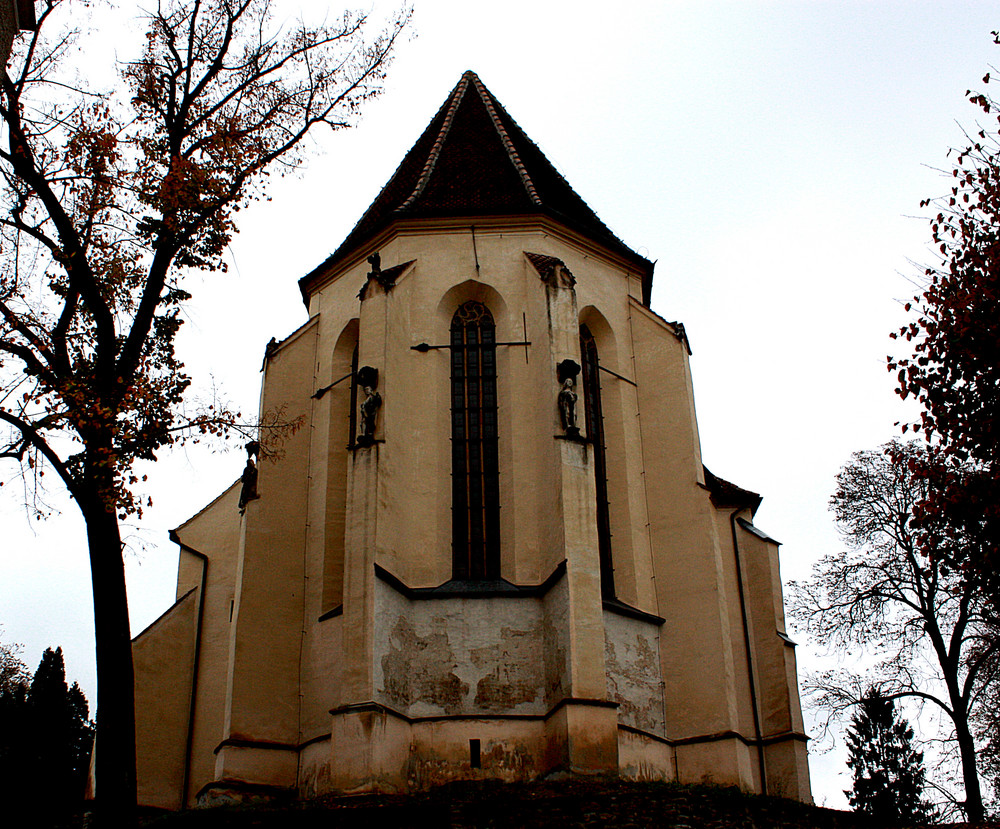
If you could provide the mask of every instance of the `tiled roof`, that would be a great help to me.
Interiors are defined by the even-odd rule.
[[[642,274],[646,284],[651,278],[653,264],[630,249],[610,231],[501,106],[472,71],[467,71],[366,212],[339,248],[302,283],[339,262],[395,220],[409,218],[469,218],[529,214],[545,214],[630,260]]]
[[[545,282],[556,283],[561,273],[570,285],[574,285],[576,280],[563,261],[555,257],[526,251],[525,255]]]
[[[711,473],[708,468],[703,466],[706,486],[714,505],[719,508],[740,507],[750,509],[751,514],[755,514],[763,499],[759,494],[744,489]]]

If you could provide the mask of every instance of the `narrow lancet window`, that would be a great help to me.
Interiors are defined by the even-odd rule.
[[[453,578],[463,580],[484,580],[500,578],[499,497],[495,323],[489,310],[480,302],[468,301],[456,311],[451,324],[451,362],[453,565]]]
[[[348,448],[353,450],[357,441],[358,386],[357,382],[358,366],[358,346],[355,345],[352,355],[351,365],[350,388],[350,399],[348,433]]]
[[[615,598],[614,571],[612,557],[605,435],[601,399],[600,366],[597,345],[588,327],[584,325],[580,330],[582,364],[582,380],[585,408],[586,432],[593,449],[596,490],[596,511],[602,594],[606,598]]]

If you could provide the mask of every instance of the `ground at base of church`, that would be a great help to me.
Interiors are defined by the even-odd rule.
[[[315,827],[444,827],[601,827],[681,829],[876,829],[875,822],[852,813],[825,809],[782,798],[750,795],[735,788],[595,780],[573,780],[518,784],[503,784],[490,781],[453,783],[416,795],[364,795],[349,797],[327,797],[312,801],[262,806],[195,810],[147,816],[142,825],[150,829],[277,827],[300,829]]]

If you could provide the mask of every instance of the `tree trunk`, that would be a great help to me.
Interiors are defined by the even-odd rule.
[[[970,732],[967,713],[964,707],[955,707],[955,727],[956,737],[959,747],[963,781],[966,795],[965,806],[966,817],[970,823],[977,824],[984,820],[984,808],[981,788],[977,770],[975,742]]]
[[[96,798],[97,812],[102,826],[134,826],[137,799],[136,774],[134,684],[130,627],[120,531],[114,507],[105,505],[96,497],[89,505],[80,504],[86,521],[91,565],[94,606],[97,676],[98,680]]]

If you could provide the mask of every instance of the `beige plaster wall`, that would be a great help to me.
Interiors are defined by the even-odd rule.
[[[531,780],[544,773],[544,726],[542,721],[475,719],[449,722],[422,722],[413,724],[411,757],[407,767],[407,785],[412,788],[425,788],[459,779],[497,779],[510,782]],[[472,768],[470,740],[480,740],[480,767]]]
[[[174,532],[182,545],[179,554],[177,604],[133,641],[137,707],[137,754],[140,804],[176,809],[192,801],[199,788],[214,778],[214,750],[221,738],[225,699],[229,625],[239,534],[237,503],[240,485],[235,484]],[[193,725],[190,754],[187,747],[189,724]],[[191,765],[185,793],[185,764]],[[208,562],[198,548],[211,551]]]
[[[242,484],[236,482],[207,507],[178,528],[175,533],[183,545],[180,552],[179,589],[184,573],[201,584],[204,575],[204,605],[201,622],[198,668],[195,690],[195,713],[191,749],[189,781],[186,804],[192,805],[199,790],[214,778],[215,750],[223,736],[230,631],[234,597],[236,568],[240,542],[240,519],[237,505]],[[203,558],[194,554],[192,549],[208,557],[207,567]]]
[[[673,739],[699,738],[737,729],[738,724],[734,644],[731,627],[731,594],[727,587],[714,511],[705,490],[686,347],[669,325],[648,310],[630,301],[631,327],[642,435],[642,466],[647,494],[658,614],[667,620],[660,631],[662,671],[665,683],[667,736]]]
[[[756,749],[737,737],[721,737],[713,740],[677,744],[674,748],[677,780],[682,783],[699,783],[719,785],[735,785],[747,791],[759,792],[759,779],[756,773]]]
[[[753,642],[762,733],[765,743],[765,765],[769,793],[811,801],[806,755],[805,733],[798,690],[795,651],[787,637],[779,565],[778,544],[741,526],[738,530],[738,538],[747,576],[748,609],[752,620],[754,637]]]
[[[132,645],[135,682],[136,728],[136,757],[139,786],[138,799],[141,804],[168,809],[181,808],[192,677],[193,673],[199,591],[194,589],[185,595],[162,616],[134,639]]]
[[[448,450],[450,370],[447,348],[420,353],[410,347],[421,342],[447,344],[453,311],[468,298],[483,301],[494,315],[499,342],[531,340],[531,346],[501,346],[497,352],[501,478],[501,524],[503,577],[518,583],[535,583],[546,577],[561,559],[564,522],[559,498],[558,419],[555,363],[562,353],[549,345],[553,338],[545,300],[545,285],[523,255],[525,250],[587,261],[578,251],[540,231],[513,232],[508,229],[476,228],[476,244],[480,265],[478,277],[474,266],[470,228],[398,234],[380,247],[383,268],[416,259],[387,295],[375,287],[361,306],[361,363],[378,367],[383,406],[379,416],[378,437],[385,440],[379,454],[379,476],[385,497],[379,503],[378,562],[411,586],[434,586],[451,576],[450,454]],[[358,307],[356,296],[369,266],[361,260],[319,291],[310,304],[321,316],[318,362],[321,376],[332,378],[333,370],[323,369],[336,339]],[[577,320],[571,330],[574,358],[579,361]],[[623,544],[628,543],[630,518],[621,518]],[[394,492],[407,492],[405,500],[391,497]],[[603,273],[587,277],[597,282]]]
[[[310,741],[302,746],[299,752],[299,759],[298,778],[297,782],[299,796],[306,798],[313,798],[332,791],[331,772],[331,740],[330,733]]]
[[[216,758],[215,779],[233,779],[262,784],[287,785],[287,774],[277,746],[295,747],[300,741],[300,660],[304,606],[304,579],[311,484],[312,394],[316,387],[316,326],[314,321],[301,328],[274,350],[267,363],[261,406],[262,414],[276,412],[289,423],[301,417],[303,425],[281,443],[279,461],[260,463],[257,490],[260,497],[247,505],[236,579],[236,591],[229,647],[229,669],[223,741]],[[258,757],[251,744],[258,744],[263,755]]]
[[[757,649],[753,646],[757,639],[757,628],[749,600],[756,588],[747,569],[747,553],[742,542],[740,548],[740,560],[743,582],[743,598],[745,602],[747,633],[744,633],[744,605],[741,601],[736,555],[733,545],[731,516],[733,508],[714,509],[714,515],[720,548],[723,591],[727,597],[728,627],[733,649],[734,659],[733,672],[734,676],[735,710],[733,730],[749,741],[757,738],[750,678],[750,664],[754,667],[753,674],[754,690],[757,695],[757,713],[759,718],[761,711],[760,682],[760,667],[757,661]],[[754,758],[755,774],[759,775],[760,760],[755,753]],[[746,642],[750,638],[752,661],[748,661]],[[749,510],[740,510],[741,517],[750,518]],[[762,725],[761,734],[766,733]],[[770,590],[769,582],[765,589]],[[741,540],[744,533],[740,531]]]

